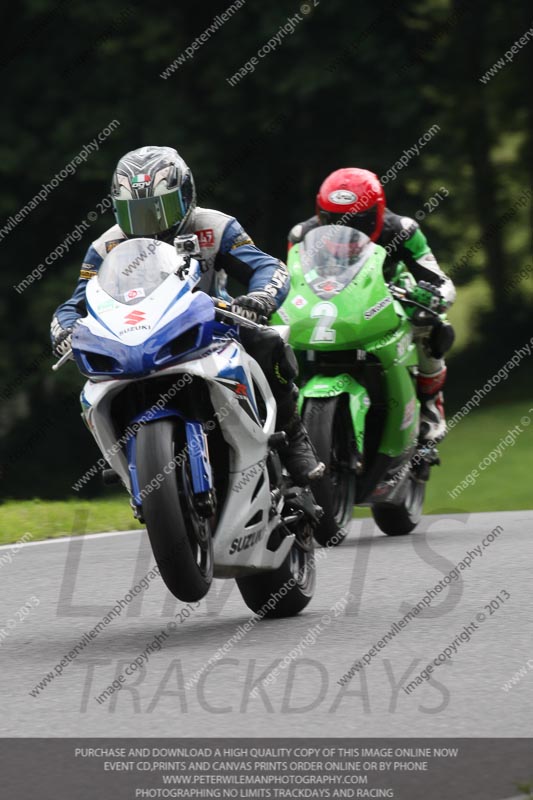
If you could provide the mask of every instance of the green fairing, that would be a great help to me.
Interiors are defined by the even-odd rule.
[[[318,297],[304,277],[299,257],[300,245],[295,245],[289,253],[288,266],[291,277],[291,286],[289,294],[282,307],[282,315],[287,313],[289,319],[282,320],[291,327],[290,342],[295,349],[328,350],[366,349],[369,344],[399,326],[398,312],[403,316],[401,308],[391,297],[382,274],[382,267],[385,251],[376,245],[373,253],[361,271],[351,283],[338,293],[333,293],[328,299]],[[380,301],[385,301],[388,305],[369,319],[363,316]],[[294,302],[296,298],[303,298],[304,304],[299,306]]]
[[[322,289],[318,295],[311,285],[317,278],[316,270],[305,271],[302,267],[300,245],[295,245],[289,253],[288,266],[291,277],[291,289],[282,307],[272,320],[274,324],[290,325],[290,342],[296,350],[319,350],[323,351],[362,350],[377,357],[382,362],[388,401],[388,414],[378,452],[393,457],[401,455],[416,444],[420,403],[416,397],[412,375],[408,368],[417,366],[416,348],[413,342],[411,325],[400,303],[393,299],[383,277],[382,267],[387,253],[381,246],[369,245],[363,265],[355,276],[345,287],[332,290],[326,300]],[[358,446],[362,450],[366,415],[370,401],[365,388],[348,374],[332,376],[316,375],[301,389],[301,403],[308,397],[329,397],[344,393],[350,396],[350,411]],[[327,276],[321,284],[328,282]]]
[[[317,375],[312,377],[300,391],[299,402],[301,410],[305,398],[328,398],[349,392],[349,408],[358,448],[362,453],[364,441],[364,428],[366,414],[370,405],[370,400],[364,387],[351,376],[345,373],[339,375],[334,378]]]

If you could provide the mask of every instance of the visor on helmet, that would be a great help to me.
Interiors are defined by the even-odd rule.
[[[122,231],[127,235],[140,236],[151,236],[167,231],[182,221],[187,213],[188,207],[183,201],[181,190],[177,189],[165,194],[146,198],[125,200],[115,198],[114,202],[117,222]]]
[[[342,213],[328,211],[321,209],[319,211],[319,217],[321,225],[343,225],[360,231],[368,236],[372,235],[376,229],[377,225],[377,217],[378,207],[375,205],[370,209],[353,213],[346,211]]]

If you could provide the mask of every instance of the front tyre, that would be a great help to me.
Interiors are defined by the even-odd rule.
[[[426,482],[418,480],[410,473],[407,479],[406,495],[401,505],[381,504],[372,505],[372,514],[375,521],[382,532],[389,536],[407,535],[413,531],[419,523],[422,516],[426,487]]]
[[[137,436],[137,471],[140,490],[146,492],[147,487],[154,488],[146,496],[142,504],[143,513],[152,549],[163,580],[172,594],[180,600],[188,602],[201,600],[209,590],[213,575],[213,551],[211,523],[199,515],[195,506],[190,475],[188,452],[185,448],[185,436],[180,424],[176,420],[164,419],[141,426]]]
[[[307,606],[313,596],[316,580],[312,526],[307,522],[302,522],[293,546],[281,566],[276,570],[236,579],[237,585],[245,603],[254,612],[264,618],[279,618],[295,616]]]
[[[320,460],[326,465],[325,475],[320,479],[313,481],[311,488],[317,504],[321,506],[324,513],[316,528],[314,535],[317,542],[323,546],[328,547],[340,544],[346,536],[348,526],[352,516],[355,499],[355,477],[351,465],[355,450],[355,444],[353,440],[353,427],[346,396],[337,396],[326,399],[312,398],[306,400],[302,415],[302,419]]]

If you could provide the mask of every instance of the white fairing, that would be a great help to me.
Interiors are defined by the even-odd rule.
[[[230,471],[228,491],[214,538],[215,576],[232,577],[254,570],[275,569],[284,561],[294,542],[294,536],[287,536],[275,553],[265,547],[271,531],[280,523],[279,508],[271,517],[271,495],[266,462],[269,436],[275,431],[276,404],[264,374],[258,365],[233,338],[212,344],[195,358],[153,373],[140,379],[100,379],[86,383],[81,396],[84,418],[107,462],[120,477],[129,492],[133,495],[124,442],[117,442],[115,429],[110,412],[112,399],[130,384],[139,380],[147,381],[164,376],[176,376],[168,384],[182,386],[184,391],[190,391],[183,376],[197,376],[206,380],[216,417],[229,448]],[[134,305],[113,299],[100,287],[97,275],[87,286],[87,303],[93,313],[80,322],[98,336],[131,345],[139,344],[152,336],[154,332],[185,311],[196,296],[190,290],[200,278],[199,265],[195,261],[186,281],[171,273],[149,296],[137,300]],[[257,408],[256,393],[261,395],[267,414],[263,424],[249,416],[239,403],[231,381],[219,374],[224,370],[232,370],[238,367],[244,368],[249,387],[253,387],[253,403]],[[134,310],[142,321],[128,327],[124,320]],[[181,293],[179,299],[169,307],[169,302]]]

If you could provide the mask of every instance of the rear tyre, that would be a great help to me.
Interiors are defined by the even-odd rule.
[[[150,485],[156,487],[143,500],[142,509],[152,549],[163,580],[172,594],[179,599],[187,602],[200,600],[208,592],[213,575],[212,523],[198,514],[194,504],[188,455],[184,448],[185,438],[180,424],[175,420],[164,419],[142,426],[137,435],[137,473],[141,491]],[[157,479],[157,475],[163,475],[162,482]],[[168,470],[171,464],[178,465],[173,469]]]
[[[307,522],[303,522],[293,546],[281,566],[276,570],[236,579],[237,585],[245,603],[254,612],[264,618],[279,618],[295,616],[307,606],[313,596],[316,580],[314,557],[313,532],[311,527]]]
[[[410,474],[407,479],[408,483],[405,499],[401,505],[381,504],[375,504],[372,509],[373,518],[382,532],[389,536],[407,535],[414,530],[420,521],[422,514],[426,488],[426,482],[417,480]]]
[[[355,449],[353,438],[353,427],[346,395],[342,395],[325,399],[311,398],[306,400],[302,416],[303,421],[319,457],[326,467],[323,478],[312,482],[311,488],[316,501],[322,508],[324,513],[314,533],[315,538],[319,544],[329,547],[340,544],[346,536],[349,523],[352,517],[356,489],[355,478],[351,465]]]

